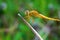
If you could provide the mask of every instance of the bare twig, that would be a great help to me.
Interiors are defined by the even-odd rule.
[[[18,13],[18,15],[24,22],[33,32],[39,39],[39,40],[43,40],[43,39],[37,32],[26,20]]]

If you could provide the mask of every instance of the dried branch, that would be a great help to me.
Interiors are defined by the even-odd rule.
[[[43,40],[43,39],[37,32],[26,20],[19,14],[18,15],[24,22],[33,32],[39,39],[39,40]]]

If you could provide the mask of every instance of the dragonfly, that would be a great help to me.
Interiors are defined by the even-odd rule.
[[[25,13],[26,16],[29,20],[31,16],[34,16],[40,18],[51,20],[56,21],[60,21],[59,19],[55,18],[51,18],[41,14],[37,11],[35,10],[31,10],[33,11],[26,10]]]

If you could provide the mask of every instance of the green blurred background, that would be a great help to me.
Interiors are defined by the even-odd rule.
[[[23,17],[24,18],[26,19],[28,23],[29,22],[32,26],[41,36],[44,40],[60,40],[60,22],[49,20],[44,19],[35,17],[31,17],[30,21],[29,19],[28,21],[27,18],[25,18],[26,14],[25,16],[25,11],[27,10],[31,10],[29,11],[34,10],[35,10],[44,15],[49,17],[56,18],[60,19],[60,0],[0,0],[0,40],[40,40],[38,38],[32,31],[22,20],[17,14],[20,13]],[[34,23],[33,21],[34,19]]]

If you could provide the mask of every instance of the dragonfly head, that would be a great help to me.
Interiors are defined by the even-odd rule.
[[[26,10],[25,13],[26,16],[29,16],[29,10]]]

